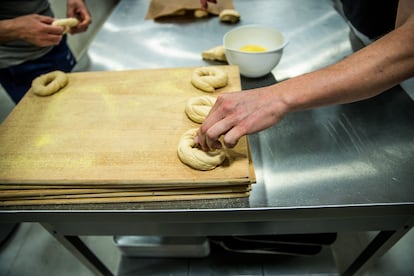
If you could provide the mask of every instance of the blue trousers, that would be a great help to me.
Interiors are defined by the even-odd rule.
[[[33,80],[40,75],[56,70],[60,70],[66,72],[70,72],[76,64],[76,61],[66,42],[66,37],[63,37],[59,45],[55,46],[53,49],[43,56],[35,60],[31,60],[11,67],[0,69],[0,82],[3,87],[11,98],[16,104],[20,101],[29,89]]]

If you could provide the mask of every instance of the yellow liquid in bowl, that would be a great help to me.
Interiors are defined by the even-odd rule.
[[[245,45],[239,48],[240,51],[249,52],[263,52],[267,51],[267,48],[265,48],[259,45],[252,44],[248,44],[246,45]]]

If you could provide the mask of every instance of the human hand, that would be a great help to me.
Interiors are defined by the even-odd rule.
[[[91,23],[91,17],[88,9],[86,5],[83,0],[67,0],[67,17],[71,17],[75,18],[79,20],[79,24],[77,26],[73,27],[70,29],[70,33],[73,34],[79,33],[87,31],[88,28]]]
[[[207,9],[208,7],[208,2],[214,3],[218,3],[217,2],[216,0],[200,0],[201,5],[203,9]]]
[[[218,96],[217,100],[204,122],[201,126],[195,138],[195,142],[200,146],[202,150],[207,151],[214,149],[219,149],[223,146],[219,140],[222,135],[224,135],[223,141],[225,146],[230,148],[234,147],[242,136],[260,131],[269,127],[280,121],[286,112],[285,105],[277,92],[273,91],[271,87],[265,87],[251,90],[232,93],[224,93]]]
[[[63,28],[58,26],[52,26],[51,23],[55,20],[52,17],[35,14],[20,16],[13,19],[13,32],[16,38],[23,40],[40,47],[45,47],[59,44],[62,38],[63,34]]]

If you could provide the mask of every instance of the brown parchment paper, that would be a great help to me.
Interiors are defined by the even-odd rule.
[[[152,0],[148,9],[145,19],[158,19],[163,17],[172,16],[178,16],[182,13],[179,12],[185,11],[181,14],[188,16],[188,13],[184,13],[187,11],[193,11],[201,8],[200,0],[182,0],[178,1],[164,0]],[[209,14],[215,15],[219,15],[220,12],[225,9],[234,9],[233,0],[219,0],[217,4],[211,3],[209,2],[208,8],[207,10]]]

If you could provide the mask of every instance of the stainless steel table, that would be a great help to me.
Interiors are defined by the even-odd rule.
[[[380,231],[366,248],[343,272],[348,275],[356,272],[376,256],[381,255],[414,225],[414,101],[398,86],[377,97],[357,103],[322,108],[290,114],[278,125],[250,137],[257,182],[249,199],[244,199],[128,204],[49,206],[0,209],[1,221],[19,221],[40,222],[61,242],[96,273],[108,274],[109,272],[76,235],[151,235],[184,236],[309,233],[345,231]],[[212,64],[201,59],[201,51],[220,44],[223,34],[237,25],[222,24],[215,17],[195,21],[186,19],[171,19],[154,22],[143,20],[150,1],[122,0],[102,27],[90,46],[88,70],[124,70],[128,69],[197,66]],[[275,26],[285,33],[290,42],[279,65],[269,75],[259,79],[242,78],[243,89],[265,85],[284,80],[331,64],[352,53],[355,44],[347,24],[335,9],[331,1],[285,0],[274,1],[258,0],[234,0],[236,8],[243,17],[239,25],[257,23]]]

